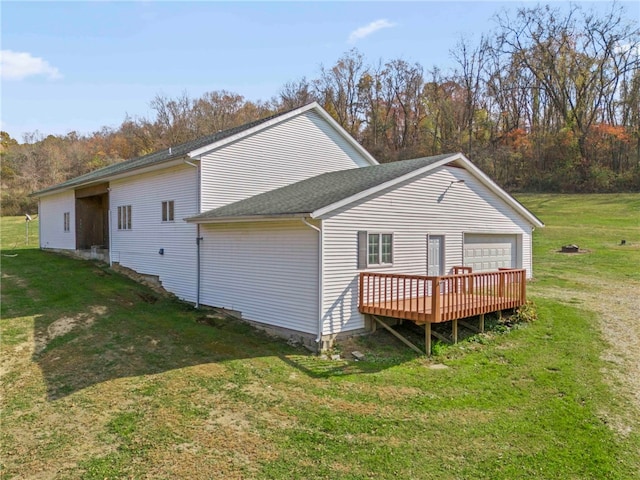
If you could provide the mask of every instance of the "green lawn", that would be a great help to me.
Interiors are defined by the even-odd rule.
[[[26,246],[23,218],[2,218],[1,465],[2,478],[162,478],[456,479],[465,478],[633,479],[640,470],[640,417],[625,373],[626,364],[607,360],[611,348],[597,326],[604,316],[588,296],[605,284],[611,292],[640,288],[640,194],[583,196],[525,195],[517,197],[548,225],[535,231],[535,280],[528,288],[537,306],[539,320],[510,330],[500,329],[439,350],[433,359],[419,357],[382,331],[354,343],[366,356],[365,362],[324,360],[232,321],[205,318],[206,312],[156,294],[97,263],[76,260],[37,250],[36,234]],[[589,253],[568,256],[556,252],[565,243],[577,243]],[[446,369],[429,368],[434,364],[446,364]]]

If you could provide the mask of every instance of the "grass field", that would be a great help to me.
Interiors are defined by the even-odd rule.
[[[538,321],[508,330],[501,328],[442,349],[431,359],[419,357],[382,331],[354,343],[367,357],[362,361],[321,359],[232,321],[206,319],[204,311],[158,295],[99,264],[38,251],[35,234],[26,246],[22,218],[2,218],[1,421],[1,478],[73,479],[158,478],[456,479],[460,478],[633,479],[640,473],[640,400],[635,382],[633,331],[624,332],[640,286],[640,194],[584,196],[526,195],[517,197],[548,225],[535,231],[535,281],[528,287],[538,309]],[[577,243],[589,252],[577,255],[558,254],[560,244]],[[616,323],[620,342],[604,328],[608,321]]]

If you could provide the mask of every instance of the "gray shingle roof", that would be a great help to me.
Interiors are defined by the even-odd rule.
[[[394,162],[390,163],[321,174],[311,178],[214,209],[188,219],[190,221],[200,222],[210,220],[235,219],[258,217],[291,216],[309,214],[325,207],[429,165],[450,157],[455,154],[445,154],[436,156]]]
[[[120,162],[85,174],[71,179],[56,185],[38,191],[31,194],[31,196],[37,196],[41,194],[64,189],[108,178],[112,176],[156,164],[180,158],[192,151],[201,148],[250,129],[289,112],[282,112],[243,125],[222,131],[181,144],[149,154]]]

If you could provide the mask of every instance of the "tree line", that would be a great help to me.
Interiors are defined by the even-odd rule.
[[[587,192],[640,191],[640,31],[623,8],[614,3],[606,14],[597,15],[572,4],[565,14],[547,4],[496,14],[496,30],[474,42],[463,37],[450,53],[456,67],[448,72],[399,59],[370,62],[356,49],[347,52],[331,66],[320,66],[317,78],[290,80],[271,100],[251,101],[236,93],[217,90],[192,99],[186,92],[175,98],[157,94],[150,103],[154,118],[126,118],[118,128],[105,127],[90,134],[42,135],[37,132],[25,136],[22,144],[1,131],[2,181],[2,207],[4,216],[36,210],[29,193],[106,165],[148,153],[317,101],[359,142],[381,162],[461,151],[508,191]]]

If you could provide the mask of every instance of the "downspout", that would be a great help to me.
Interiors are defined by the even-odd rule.
[[[112,226],[112,211],[111,188],[109,187],[107,188],[108,196],[108,233],[109,243],[108,247],[109,253],[109,267],[111,268],[113,265],[113,251],[112,247],[113,243]],[[74,212],[74,221],[75,219],[75,210]]]
[[[112,238],[112,214],[111,207],[109,207],[108,212],[108,219],[109,241],[109,266],[112,267],[113,265],[113,259]]]
[[[201,278],[201,243],[203,239],[200,230],[200,225],[199,222],[196,226],[196,297],[195,308],[199,310],[200,304]],[[201,180],[201,170],[199,166],[185,159],[184,163],[197,169],[197,185],[196,192],[197,214],[201,213],[201,201],[200,196]]]
[[[314,341],[319,344],[321,343],[323,332],[323,260],[323,242],[324,238],[323,230],[311,224],[303,217],[302,221],[304,224],[318,232],[318,283],[318,314],[317,337]]]
[[[196,272],[196,299],[195,308],[199,310],[200,304],[201,277],[201,250],[200,246],[203,239],[200,235],[200,224],[197,224],[197,234],[196,241],[197,249]]]
[[[39,248],[42,249],[42,236],[41,231],[42,227],[41,214],[41,198],[38,198],[38,230],[39,244]]]

